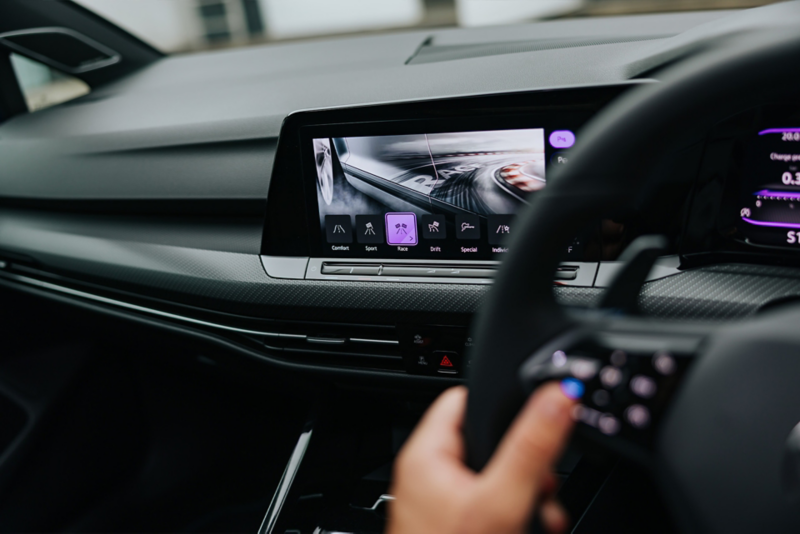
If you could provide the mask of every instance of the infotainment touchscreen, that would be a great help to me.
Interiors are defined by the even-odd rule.
[[[370,136],[316,137],[312,139],[316,180],[316,193],[323,254],[332,256],[446,259],[497,259],[507,251],[507,239],[514,231],[514,215],[534,194],[546,186],[546,162],[554,158],[566,161],[565,151],[575,142],[574,134],[567,130],[546,131],[542,128]]]

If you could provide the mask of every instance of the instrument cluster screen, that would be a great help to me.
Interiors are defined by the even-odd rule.
[[[567,150],[575,143],[575,136],[570,130],[520,129],[348,137],[316,137],[312,139],[316,179],[316,192],[323,254],[331,256],[476,260],[499,259],[508,251],[506,240],[514,231],[514,215],[534,195],[546,186],[546,164],[566,164]]]
[[[800,128],[771,128],[760,131],[755,139],[751,140],[745,158],[745,164],[739,211],[740,220],[739,229],[747,241],[752,244],[800,248]]]

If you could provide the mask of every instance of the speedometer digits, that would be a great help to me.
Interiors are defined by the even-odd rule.
[[[787,171],[782,174],[781,182],[785,185],[800,186],[800,172],[794,172]]]

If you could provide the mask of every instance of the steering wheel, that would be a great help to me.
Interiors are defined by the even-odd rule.
[[[576,412],[578,432],[623,455],[651,465],[664,498],[682,529],[698,531],[787,531],[800,527],[800,306],[785,306],[733,325],[656,320],[612,310],[570,311],[557,304],[553,292],[553,275],[566,244],[586,225],[622,208],[643,207],[653,200],[654,185],[645,178],[664,153],[664,144],[697,123],[699,117],[723,117],[776,91],[800,90],[800,34],[771,31],[753,33],[707,44],[702,51],[670,68],[659,83],[649,84],[624,95],[585,127],[566,167],[555,172],[547,185],[518,216],[517,231],[509,243],[509,253],[476,320],[465,434],[469,463],[476,471],[483,468],[528,395],[545,380],[564,379],[584,397]]]

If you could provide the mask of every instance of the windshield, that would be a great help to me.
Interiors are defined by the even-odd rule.
[[[419,29],[443,27],[468,27],[515,23],[557,18],[620,15],[640,13],[712,9],[746,8],[775,2],[777,0],[74,0],[166,53],[182,53],[219,48],[239,47],[278,41],[341,35],[371,33],[407,29]]]

